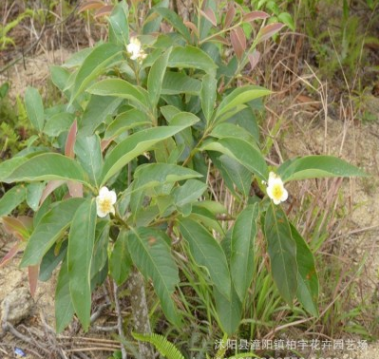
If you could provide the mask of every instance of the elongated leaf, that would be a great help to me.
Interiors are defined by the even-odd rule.
[[[35,266],[29,266],[28,269],[28,277],[30,293],[33,298],[37,289],[38,279],[39,270],[39,266],[37,265],[33,265]]]
[[[264,159],[260,151],[254,146],[242,139],[232,138],[223,138],[216,141],[212,141],[205,144],[202,148],[204,150],[208,150],[220,152],[228,156],[237,161],[246,168],[258,176],[263,180],[267,181],[268,175],[268,169]]]
[[[192,256],[198,265],[205,267],[208,271],[213,282],[219,291],[226,299],[230,300],[231,290],[231,280],[226,258],[224,253],[220,245],[204,227],[191,219],[186,218],[180,220],[180,229],[181,233],[189,245]]]
[[[130,254],[134,263],[144,276],[151,278],[154,284],[154,288],[160,300],[163,311],[170,322],[176,325],[180,325],[180,318],[172,297],[175,287],[179,282],[178,269],[171,255],[169,246],[167,243],[169,240],[164,232],[154,229],[140,227],[137,230],[130,233],[128,241],[128,246]]]
[[[20,266],[23,267],[39,264],[46,253],[64,233],[70,224],[77,209],[82,203],[82,199],[75,198],[73,199],[69,199],[59,203],[44,215],[34,230],[27,244]]]
[[[230,33],[230,37],[233,48],[236,55],[238,59],[241,59],[244,54],[247,45],[246,41],[246,37],[242,28],[238,27],[239,28],[233,29]]]
[[[264,41],[268,39],[274,35],[281,30],[284,26],[284,24],[278,23],[272,23],[268,25],[267,25],[261,29],[257,36],[257,44]]]
[[[297,298],[306,310],[313,316],[318,316],[318,310],[317,306],[318,302],[319,285],[317,273],[315,266],[315,261],[312,253],[307,244],[295,227],[291,223],[291,233],[296,243],[298,270],[298,279]]]
[[[196,178],[200,178],[203,176],[201,174],[188,168],[172,164],[160,163],[154,163],[152,164],[147,164],[139,166],[134,173],[134,177],[135,181],[133,187],[133,191],[135,191],[149,187],[154,187],[160,185],[182,181],[187,179]]]
[[[93,198],[82,203],[75,213],[71,226],[69,234],[68,255],[69,289],[73,306],[78,317],[85,331],[88,330],[90,322],[91,300],[91,264],[93,252],[96,226],[96,204]]]
[[[38,132],[42,132],[44,125],[44,109],[43,105],[42,98],[37,89],[30,87],[28,87],[25,92],[25,104],[28,117],[31,122],[33,126]]]
[[[189,45],[185,47],[175,47],[172,51],[168,63],[168,67],[184,68],[193,68],[202,70],[209,74],[214,75],[217,67],[211,57],[200,49]]]
[[[228,6],[229,6],[225,17],[224,27],[225,29],[229,27],[232,23],[234,19],[236,12],[235,6],[234,3],[230,2]]]
[[[32,183],[27,186],[27,194],[26,201],[28,205],[33,211],[37,211],[39,206],[39,204],[45,188],[45,184],[43,183]]]
[[[53,137],[57,137],[60,133],[68,131],[74,121],[75,117],[72,113],[63,112],[54,115],[49,118],[46,123],[43,132],[47,135]]]
[[[255,99],[271,94],[271,91],[261,87],[253,85],[249,85],[242,87],[238,88],[233,91],[222,100],[218,108],[217,113],[217,118],[220,118],[221,115],[231,110],[239,105],[244,104]]]
[[[87,183],[86,175],[78,163],[67,157],[59,154],[49,153],[38,155],[29,159],[21,165],[16,168],[7,178],[3,179],[3,182],[9,183],[14,182],[22,182],[24,181],[29,182],[47,180],[45,181],[54,180],[70,180]]]
[[[237,294],[232,283],[230,298],[232,298],[229,300],[224,297],[216,287],[214,290],[214,295],[216,306],[217,313],[220,321],[221,326],[224,332],[231,336],[236,333],[240,322],[242,318],[242,304]]]
[[[266,213],[265,220],[265,235],[267,242],[271,265],[272,274],[275,282],[282,297],[291,305],[297,290],[298,284],[297,276],[298,270],[297,262],[296,243],[292,236],[290,225],[284,212],[281,208],[271,203]]]
[[[254,11],[249,13],[248,13],[243,16],[243,21],[250,22],[252,22],[259,19],[265,19],[269,17],[270,15],[263,11]]]
[[[217,19],[215,14],[211,8],[207,8],[206,10],[200,10],[200,14],[206,18],[213,26],[217,26]]]
[[[76,76],[72,92],[71,103],[76,99],[78,95],[86,89],[90,83],[92,81],[96,78],[110,65],[117,62],[122,58],[121,54],[123,50],[122,46],[118,46],[110,43],[104,43],[94,48],[89,55],[86,56]]]
[[[71,126],[67,135],[65,147],[65,155],[70,158],[74,158],[75,157],[74,150],[74,146],[76,141],[77,129],[77,122],[75,119],[73,123]]]
[[[130,271],[132,267],[132,261],[127,247],[128,233],[122,230],[119,235],[116,242],[111,255],[110,262],[110,271],[112,278],[116,281],[117,285],[121,285],[125,282],[129,275]]]
[[[71,300],[69,288],[69,275],[68,271],[67,260],[64,260],[62,264],[57,283],[55,295],[55,309],[56,329],[57,333],[61,333],[65,328],[70,323],[73,318],[74,314],[74,308]]]
[[[338,158],[331,156],[307,156],[286,162],[279,168],[278,172],[283,180],[283,181],[300,180],[311,178],[336,177],[366,176],[368,175],[364,171]]]
[[[254,204],[247,207],[239,214],[234,225],[231,240],[231,254],[230,263],[231,277],[237,294],[241,302],[243,303],[247,294],[248,289],[250,286],[253,279],[254,265],[254,245],[257,232],[257,221],[259,213],[258,205]]]
[[[209,75],[205,75],[202,80],[201,94],[200,94],[202,110],[207,121],[209,123],[213,114],[216,101],[217,97],[217,82],[216,78]]]
[[[108,139],[118,135],[130,129],[151,125],[152,121],[146,113],[136,109],[131,110],[127,111],[120,114],[115,118],[113,122],[110,123],[105,133],[104,138]]]
[[[207,186],[205,183],[198,180],[188,180],[181,186],[174,189],[172,193],[174,200],[176,206],[181,207],[189,203],[194,202],[207,190]]]
[[[67,241],[64,242],[50,248],[48,252],[44,256],[40,265],[39,280],[46,282],[52,277],[53,272],[66,256],[67,250]]]
[[[120,105],[124,99],[108,96],[102,96],[92,95],[90,100],[83,115],[78,124],[80,136],[88,136],[92,135],[97,128],[104,122],[105,122],[108,116],[112,116]]]
[[[120,170],[129,162],[134,158],[140,155],[151,148],[153,146],[160,141],[167,139],[186,128],[194,124],[198,119],[193,115],[188,123],[177,126],[164,126],[152,128],[135,133],[118,144],[107,157],[104,164],[102,178],[102,183],[103,185],[106,181]]]
[[[108,249],[110,237],[109,235],[110,229],[110,224],[108,220],[101,220],[96,223],[95,240],[92,259],[91,264],[90,274],[91,280],[91,288],[95,288],[97,285],[101,285],[104,281],[108,273]]]
[[[2,198],[0,200],[0,217],[2,217],[7,215],[13,211],[17,206],[25,200],[27,195],[27,191],[24,185],[20,185],[12,188],[4,194]]]
[[[129,42],[129,33],[128,14],[129,16],[128,10],[128,6],[124,0],[117,3],[112,12],[109,18],[110,31],[110,41],[118,45],[126,46]]]
[[[148,97],[148,93],[143,89],[131,84],[124,80],[120,79],[105,79],[91,86],[87,91],[88,92],[96,95],[103,96],[112,96],[120,98],[128,99],[134,104],[146,110],[150,108]]]
[[[173,11],[169,9],[162,7],[157,7],[156,6],[155,11],[169,22],[189,43],[191,41],[191,37],[189,32],[187,28],[184,24],[181,18]]]
[[[17,254],[21,249],[22,247],[22,243],[20,242],[16,242],[18,243],[14,244],[4,257],[1,258],[0,263],[0,269],[9,263]]]
[[[156,106],[159,100],[161,92],[163,80],[168,62],[169,57],[172,49],[170,47],[166,52],[157,59],[152,66],[149,73],[147,83],[147,89],[149,94],[149,98],[152,105],[154,107]]]
[[[161,92],[162,95],[173,95],[182,93],[186,93],[195,95],[199,94],[201,87],[201,82],[195,79],[188,76],[182,72],[178,72],[166,71],[163,82]]]
[[[2,217],[1,222],[2,220],[3,227],[6,232],[13,235],[21,241],[24,242],[29,239],[30,235],[33,230],[33,218],[25,216],[21,216],[16,218],[14,217]]]
[[[5,182],[5,179],[11,175],[15,170],[23,164],[27,162],[30,159],[27,157],[15,157],[13,158],[8,160],[1,163],[0,164],[0,182]]]
[[[97,135],[93,135],[88,137],[79,137],[76,142],[75,147],[75,152],[78,159],[83,168],[89,176],[91,182],[98,188],[99,182],[99,178],[101,174],[103,162],[100,144],[100,139]]]

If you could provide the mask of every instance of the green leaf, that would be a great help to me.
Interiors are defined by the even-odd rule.
[[[144,276],[151,278],[154,284],[154,288],[160,300],[163,311],[169,321],[178,326],[180,325],[180,318],[176,307],[172,297],[175,287],[179,282],[179,278],[178,269],[173,259],[168,245],[169,239],[164,232],[154,229],[141,227],[130,233],[128,241],[128,246],[130,254],[134,263]]]
[[[209,123],[213,114],[217,97],[217,81],[215,77],[207,74],[203,77],[202,81],[201,94],[200,92],[201,104],[202,110],[207,121]]]
[[[244,128],[238,125],[231,123],[221,123],[217,125],[216,125],[214,129],[212,131],[210,135],[217,138],[221,139],[226,138],[233,138],[242,139],[252,144],[253,145],[255,145],[255,140],[253,136]]]
[[[112,64],[116,63],[122,59],[122,55],[123,47],[119,46],[109,43],[104,43],[94,48],[88,56],[84,60],[76,76],[72,92],[70,103],[71,103],[76,99],[78,95],[84,91],[92,81],[105,71],[106,68]]]
[[[290,163],[286,162],[281,165],[278,170],[278,173],[284,182],[295,180],[301,180],[311,178],[336,177],[367,176],[365,172],[358,168],[338,158],[331,156],[325,156],[308,156],[292,160]]]
[[[110,259],[110,272],[112,277],[116,282],[119,287],[125,282],[129,275],[130,271],[132,267],[132,262],[130,254],[128,250],[127,244],[128,236],[128,232],[121,231],[114,246]]]
[[[78,163],[74,161],[74,160],[62,155],[53,153],[45,153],[33,157],[24,162],[19,166],[7,177],[2,181],[7,183],[16,182],[50,181],[59,179],[77,181],[87,184],[87,179],[85,173]]]
[[[108,251],[110,226],[110,222],[107,220],[101,220],[96,223],[95,240],[92,259],[91,264],[91,288],[95,288],[97,285],[101,285],[105,279],[104,276],[104,272],[106,277],[108,273]]]
[[[133,191],[154,187],[160,185],[168,184],[193,178],[200,178],[203,176],[195,171],[178,165],[162,163],[155,163],[151,164],[146,164],[139,166],[136,170],[134,174],[134,180]]]
[[[172,51],[168,63],[168,67],[182,68],[193,68],[202,70],[210,75],[214,75],[217,67],[211,57],[199,48],[188,45],[184,47],[175,47]]]
[[[57,333],[61,333],[65,328],[70,323],[73,318],[74,314],[74,309],[71,300],[69,289],[69,275],[68,271],[67,260],[64,260],[62,264],[57,283],[55,295],[55,309],[56,329]]]
[[[162,126],[140,131],[130,136],[118,144],[107,157],[104,164],[102,178],[102,184],[104,184],[108,179],[114,175],[133,159],[138,156],[151,149],[155,144],[172,136],[186,128],[193,125],[199,119],[194,116],[193,115],[187,123],[170,126]]]
[[[0,163],[0,182],[5,182],[5,179],[11,175],[15,170],[16,169],[29,160],[27,157],[21,156],[23,157],[13,157],[13,158],[6,161]]]
[[[106,79],[92,85],[87,91],[89,93],[101,96],[114,96],[120,98],[128,99],[130,101],[135,105],[143,110],[148,110],[150,107],[147,91],[140,87],[131,84],[124,80],[120,79]]]
[[[216,308],[220,323],[223,330],[225,332],[230,336],[231,336],[237,332],[240,322],[242,318],[242,304],[232,283],[230,298],[230,300],[226,299],[215,287],[214,291],[214,295],[216,306]]]
[[[291,223],[291,233],[296,243],[297,255],[298,273],[297,280],[298,278],[297,296],[298,300],[309,313],[314,316],[318,316],[319,315],[317,307],[318,303],[319,283],[313,255],[307,244],[295,227]]]
[[[100,139],[98,135],[93,135],[88,137],[77,137],[74,150],[79,162],[82,166],[89,176],[91,183],[95,184],[97,188],[99,184],[99,178],[101,174],[103,162],[101,148]]]
[[[297,290],[298,284],[297,277],[298,269],[297,262],[296,243],[293,238],[289,222],[282,208],[271,203],[266,213],[265,220],[265,227],[264,231],[267,242],[271,265],[272,275],[282,297],[291,305]]]
[[[244,197],[247,197],[250,193],[252,178],[251,172],[234,159],[222,154],[217,152],[209,151],[208,153],[213,163],[220,172],[221,175],[225,182],[225,184],[233,195],[238,196],[238,195],[235,191],[234,185],[241,192]]]
[[[53,272],[66,256],[67,250],[67,241],[62,242],[64,243],[60,243],[55,246],[52,246],[44,256],[40,265],[39,278],[37,278],[41,281],[46,282],[52,277]],[[59,247],[59,253],[56,252]]]
[[[118,135],[130,129],[135,129],[133,128],[140,127],[150,125],[150,128],[152,123],[150,118],[146,113],[136,109],[131,110],[127,111],[120,114],[115,118],[113,122],[111,122],[107,128],[105,133],[104,138],[108,139]]]
[[[244,104],[258,98],[271,94],[272,92],[262,87],[257,86],[253,85],[248,85],[250,86],[246,86],[238,88],[233,91],[223,99],[217,109],[216,118],[220,118],[220,116],[233,109],[239,105]]]
[[[190,33],[188,29],[184,24],[181,18],[173,11],[167,8],[159,7],[155,7],[155,11],[169,22],[188,42],[191,42],[191,37]]]
[[[250,286],[253,279],[254,267],[254,245],[257,232],[257,221],[259,213],[258,204],[248,206],[239,214],[233,227],[230,247],[231,251],[230,265],[231,277],[237,294],[241,302],[243,303],[246,297],[248,289]]]
[[[3,195],[3,196],[0,200],[0,217],[6,216],[10,213],[20,204],[25,200],[27,195],[27,191],[24,185],[20,185],[12,188]]]
[[[109,32],[110,41],[118,45],[126,46],[129,42],[129,30],[128,17],[129,13],[127,3],[123,0],[117,3],[112,12],[108,20],[110,25]]]
[[[69,234],[68,255],[68,270],[70,279],[69,284],[69,288],[72,302],[76,313],[85,331],[88,330],[90,323],[91,299],[91,264],[93,252],[96,226],[96,203],[93,198],[82,203],[75,213],[71,226]]]
[[[180,229],[181,233],[189,245],[191,253],[197,264],[206,268],[214,284],[222,295],[229,300],[231,293],[231,280],[226,257],[220,245],[212,235],[200,224],[190,219],[186,218],[180,220]]]
[[[31,122],[33,126],[38,132],[42,132],[44,125],[44,109],[43,105],[42,98],[37,89],[31,87],[27,87],[25,94],[25,104],[28,117]]]
[[[56,137],[58,136],[63,132],[68,132],[73,123],[75,119],[75,118],[74,114],[69,113],[65,112],[61,112],[50,117],[47,121],[44,127],[43,132],[47,135],[52,137]]]
[[[81,198],[72,198],[59,203],[50,210],[41,218],[28,241],[23,257],[20,264],[21,267],[25,267],[39,264],[43,257],[58,239],[62,237],[69,226],[76,211],[83,201]]]
[[[242,165],[253,173],[257,175],[261,179],[267,181],[268,177],[268,168],[266,164],[265,160],[260,151],[254,146],[250,143],[242,139],[234,138],[224,138],[216,141],[211,141],[206,143],[202,146],[202,150],[208,150],[220,152],[228,156],[237,161]]]
[[[180,72],[166,71],[163,82],[161,92],[162,95],[174,95],[184,93],[194,95],[199,95],[201,87],[201,82],[198,80],[190,77],[185,74],[186,73]]]
[[[183,355],[180,352],[175,346],[175,345],[168,341],[164,336],[153,333],[151,334],[141,334],[132,332],[132,336],[139,341],[147,342],[154,345],[154,347],[158,350],[160,354],[169,359],[185,359]]]
[[[278,20],[286,25],[293,31],[297,30],[296,29],[293,17],[287,12],[283,12],[278,15]]]
[[[149,94],[149,98],[152,105],[154,107],[156,106],[159,100],[161,92],[162,87],[163,79],[165,75],[166,69],[168,63],[168,59],[170,55],[172,48],[170,48],[156,60],[152,66],[149,72],[147,83],[147,89]]]
[[[97,128],[104,122],[105,122],[108,116],[112,116],[117,109],[120,105],[122,103],[123,99],[113,97],[109,96],[100,96],[92,95],[90,100],[83,114],[78,123],[79,131],[79,136],[88,136],[92,135]]]
[[[40,200],[42,196],[43,191],[45,187],[45,183],[32,183],[27,186],[27,196],[26,201],[28,205],[33,211],[37,211],[38,209]]]
[[[198,180],[188,180],[182,186],[175,188],[172,192],[173,198],[174,196],[174,201],[176,206],[181,207],[189,203],[195,202],[207,189],[207,185],[205,183]]]

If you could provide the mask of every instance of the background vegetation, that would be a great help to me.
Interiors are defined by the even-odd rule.
[[[276,165],[294,153],[304,155],[302,146],[295,148],[288,145],[288,134],[304,133],[303,142],[308,142],[307,132],[323,126],[328,117],[354,125],[349,129],[354,132],[356,127],[369,126],[378,122],[378,98],[379,30],[379,1],[295,1],[246,1],[238,3],[244,10],[263,10],[273,16],[270,21],[284,23],[287,28],[272,40],[258,45],[259,61],[253,70],[241,74],[241,83],[249,81],[276,92],[256,113],[257,125],[263,134],[262,148],[269,161]],[[320,316],[312,317],[299,307],[290,307],[283,302],[268,273],[267,259],[256,253],[254,290],[249,294],[238,339],[274,339],[357,338],[371,340],[378,338],[378,302],[374,292],[365,290],[367,275],[364,255],[359,256],[341,240],[347,231],[353,208],[346,205],[349,196],[341,180],[308,181],[303,186],[295,185],[290,189],[294,194],[287,211],[292,220],[302,229],[302,234],[315,254],[321,290],[318,306]],[[90,46],[107,37],[105,18],[96,6],[83,7],[75,1],[6,1],[1,2],[0,47],[1,51],[0,62],[0,151],[1,159],[7,159],[32,143],[40,142],[27,120],[22,88],[14,92],[12,72],[29,58],[64,48],[72,53],[85,46]],[[201,278],[201,270],[190,261],[183,266],[181,274],[182,286],[179,293],[192,326],[179,332],[163,319],[153,295],[148,295],[151,322],[155,333],[162,335],[178,347],[185,357],[205,358],[206,354],[215,355],[214,344],[224,336],[218,324],[219,319],[211,299],[213,289],[206,280],[194,283]],[[231,214],[240,211],[239,204],[230,193],[231,189],[221,178],[214,178],[214,191]],[[40,88],[46,104],[59,103],[62,99],[51,83],[42,81]],[[132,15],[138,18],[146,15],[151,4],[134,0],[130,5]],[[185,18],[190,16],[192,4],[177,1],[171,4]],[[312,153],[327,153],[333,148],[324,142],[321,148],[305,148]],[[128,293],[122,289],[119,293],[120,304],[126,311],[130,304],[126,299]],[[135,351],[133,336],[128,334],[126,345],[132,356]],[[130,313],[123,314],[126,332],[130,332]],[[104,315],[114,325],[112,306]],[[238,349],[227,349],[225,357],[244,351]],[[111,303],[115,304],[112,290],[104,286]],[[370,180],[362,184],[368,193],[373,190]],[[228,3],[220,1],[218,14],[227,8]],[[99,294],[100,300],[94,303],[94,312],[105,300]],[[245,26],[244,31],[248,39],[253,30],[250,26]],[[22,214],[28,209],[20,207],[17,212]],[[298,120],[297,111],[301,111],[302,120]],[[355,158],[358,165],[364,165],[359,158]],[[261,356],[273,353],[260,351]],[[121,354],[115,349],[114,358]],[[249,189],[255,194],[259,189]],[[224,217],[227,227],[229,219]],[[7,247],[4,239],[4,252]],[[116,347],[117,340],[111,343]]]

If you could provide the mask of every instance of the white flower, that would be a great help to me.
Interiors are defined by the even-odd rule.
[[[130,38],[130,42],[127,46],[127,51],[131,54],[130,58],[133,60],[141,60],[145,58],[147,56],[141,48],[141,42],[136,37],[132,37]]]
[[[107,187],[102,187],[99,192],[99,194],[96,198],[97,211],[97,215],[100,217],[104,217],[109,213],[115,214],[115,210],[113,205],[117,202],[117,198],[116,194],[114,190],[110,191],[109,191]]]
[[[286,201],[288,197],[288,192],[284,187],[283,181],[282,180],[278,175],[273,172],[269,172],[269,177],[267,191],[268,196],[273,200],[274,204],[278,205],[282,202]]]

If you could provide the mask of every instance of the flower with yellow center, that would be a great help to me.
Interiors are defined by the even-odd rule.
[[[110,191],[109,191],[107,187],[102,187],[99,192],[99,194],[96,198],[97,211],[97,215],[102,218],[103,217],[104,217],[109,213],[115,214],[115,209],[113,205],[117,202],[117,198],[116,194],[114,190]]]
[[[267,193],[269,197],[273,200],[274,204],[278,205],[282,202],[286,201],[288,197],[288,192],[284,187],[283,181],[282,180],[278,175],[273,172],[270,172],[269,177],[267,189]]]
[[[141,42],[136,37],[132,37],[130,38],[130,42],[127,46],[127,51],[131,54],[130,58],[133,60],[143,60],[147,56],[145,52],[142,49]]]

